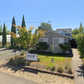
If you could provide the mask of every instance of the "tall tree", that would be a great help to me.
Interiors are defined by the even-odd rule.
[[[2,25],[0,25],[0,35],[4,34],[3,33]]]
[[[83,29],[82,22],[80,23],[79,32],[82,33],[83,31]]]
[[[38,30],[42,30],[53,31],[53,28],[52,30],[51,24],[47,23],[41,23],[41,26],[38,27]]]
[[[13,17],[12,22],[11,32],[16,33],[16,27],[12,25],[16,25],[15,21],[15,17]],[[12,36],[11,34],[11,45],[12,47],[14,42],[15,42],[13,37]]]
[[[23,14],[22,22],[21,26],[23,27],[21,28],[26,27],[24,16]]]
[[[21,27],[24,28],[22,27],[26,27],[24,16],[25,15],[23,15]],[[22,48],[23,48],[22,44],[21,47]]]
[[[82,21],[80,24],[80,27],[82,27]]]
[[[4,22],[3,30],[2,41],[3,48],[6,44],[6,29],[5,24]]]

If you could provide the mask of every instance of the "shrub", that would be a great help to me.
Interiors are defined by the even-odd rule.
[[[52,68],[49,70],[54,71],[55,69],[55,68],[54,64],[51,64],[50,68]]]
[[[62,43],[64,44],[59,44],[60,48],[62,49],[64,53],[68,50],[70,49],[70,44],[68,43]]]
[[[21,55],[24,55],[24,52],[21,52]]]
[[[13,61],[13,57],[12,56],[9,60],[9,61]]]
[[[47,68],[48,70],[50,66],[48,65],[50,64],[47,64]]]
[[[71,67],[69,67],[68,72],[70,74],[72,74],[72,70]]]
[[[44,50],[48,49],[49,45],[48,46],[47,42],[39,42],[37,46],[38,49]]]
[[[13,57],[14,60],[18,58],[20,56],[16,55]]]
[[[68,63],[65,64],[65,69],[67,70],[70,66],[70,64]]]
[[[22,58],[18,58],[14,61],[15,65],[18,65],[22,64],[23,60],[22,62]]]
[[[54,52],[54,46],[52,44],[52,48],[51,49],[53,54]]]
[[[62,73],[63,72],[63,68],[60,64],[57,69],[57,73],[58,72]]]
[[[32,61],[27,61],[27,65],[29,66],[31,62]]]
[[[38,50],[36,49],[32,49],[28,52],[33,53],[38,53]]]

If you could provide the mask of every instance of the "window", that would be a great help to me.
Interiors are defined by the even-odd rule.
[[[53,38],[53,46],[57,46],[61,43],[64,43],[64,38]]]
[[[48,45],[48,38],[41,38],[40,37],[39,42],[47,42]]]
[[[67,39],[66,38],[64,42],[67,43]]]
[[[59,43],[59,39],[54,39],[54,45],[58,45]]]

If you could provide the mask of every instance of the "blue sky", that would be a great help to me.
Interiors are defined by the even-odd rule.
[[[53,30],[55,30],[61,28],[70,28],[75,29],[73,28],[78,28],[80,24],[81,21],[83,25],[84,23],[84,0],[0,0],[0,24],[4,25],[4,21],[9,30],[10,29],[12,24],[12,20],[13,16],[15,16],[16,24],[17,25],[21,25],[22,21],[22,17],[24,13],[24,15],[26,24],[27,29],[28,28],[33,25],[36,27],[40,26],[41,22],[46,22],[51,21],[51,23]]]

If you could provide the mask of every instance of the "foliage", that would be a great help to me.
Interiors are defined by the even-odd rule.
[[[28,52],[33,53],[38,53],[38,50],[36,49],[32,49]]]
[[[71,67],[69,67],[68,72],[70,74],[72,74],[72,70]]]
[[[23,14],[22,22],[22,26],[21,24],[22,28],[25,27],[26,27],[24,16]]]
[[[63,72],[63,68],[60,64],[57,69],[58,72],[62,73]]]
[[[2,25],[0,25],[0,35],[4,34],[3,33]]]
[[[38,44],[38,48],[42,50],[44,50],[48,49],[49,45],[48,46],[47,42],[39,42]]]
[[[24,52],[21,52],[21,55],[24,55]]]
[[[13,58],[14,61],[16,59],[20,56],[17,55],[16,54]]]
[[[12,25],[15,25],[15,17],[13,17],[12,22],[11,32],[16,33],[16,27]],[[11,46],[13,46],[13,44],[15,41],[15,40],[12,36],[11,34]]]
[[[80,34],[76,35],[76,40],[78,45],[77,49],[78,48],[80,56],[83,57],[84,57],[84,43],[83,45],[84,41],[84,33],[78,33]]]
[[[55,67],[53,63],[52,63],[50,67],[50,70],[53,71],[55,70]]]
[[[27,61],[27,65],[30,65],[31,61]]]
[[[70,66],[70,64],[68,63],[65,64],[65,69],[67,70]]]
[[[14,61],[15,65],[19,65],[22,64],[23,61],[22,58],[18,58]]]
[[[47,65],[47,69],[49,69],[50,65],[48,63]]]
[[[6,44],[6,31],[5,24],[4,22],[3,33],[2,38],[2,42],[3,48]]]
[[[52,26],[51,28],[51,24],[47,23],[41,23],[41,26],[38,27],[38,30],[44,30],[49,31],[53,31]]]
[[[34,29],[33,25],[32,27],[31,25],[28,31],[25,27],[22,28],[21,26],[17,26],[13,25],[16,27],[17,27],[17,32],[18,30],[19,37],[15,36],[18,35],[12,32],[9,33],[11,34],[13,38],[15,38],[16,43],[18,43],[22,45],[23,47],[28,49],[29,51],[30,47],[33,47],[37,42],[39,38],[45,36],[44,33],[45,31],[40,30],[39,32],[37,27],[37,29],[36,29],[34,34],[32,34],[32,29]]]
[[[52,48],[51,47],[53,54],[54,52],[54,46],[53,45],[51,46]]]
[[[62,49],[64,53],[68,50],[70,49],[70,44],[68,43],[62,43],[64,44],[59,44],[60,48]]]
[[[9,60],[9,61],[13,61],[13,57],[12,56]]]
[[[74,30],[73,28],[72,34],[74,35],[79,34],[79,30],[80,29],[76,28]]]
[[[23,14],[22,22],[21,26],[23,27],[21,28],[26,27],[24,16]],[[23,48],[23,46],[21,45],[22,50]],[[19,31],[18,33],[20,33]]]

